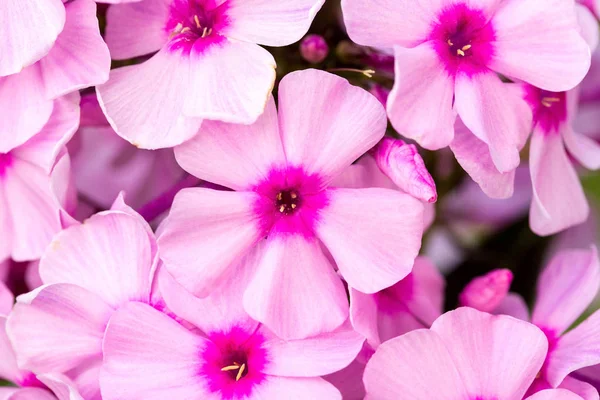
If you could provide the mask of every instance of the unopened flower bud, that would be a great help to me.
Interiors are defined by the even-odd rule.
[[[317,64],[323,61],[327,56],[329,52],[329,48],[325,40],[322,36],[314,34],[310,34],[305,37],[302,41],[300,45],[300,51],[303,58],[310,63]]]
[[[491,312],[497,308],[506,296],[508,292],[513,279],[513,275],[511,271],[507,269],[498,269],[492,271],[485,275],[474,279],[464,288],[459,297],[460,306],[468,306],[486,312]]]

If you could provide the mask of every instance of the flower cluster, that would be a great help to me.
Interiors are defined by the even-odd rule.
[[[595,246],[600,243],[599,177],[591,172],[600,169],[600,69],[599,30],[600,2],[587,0],[97,0],[0,0],[0,400],[431,400],[599,400],[600,381],[600,260]]]

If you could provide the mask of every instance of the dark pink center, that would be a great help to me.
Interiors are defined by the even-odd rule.
[[[208,46],[215,43],[221,42],[224,38],[220,33],[228,24],[226,13],[228,5],[226,1],[221,4],[217,5],[217,0],[173,0],[170,9],[169,17],[165,29],[170,37],[169,49],[174,50],[183,50],[188,53],[193,50],[200,52]]]
[[[12,164],[13,162],[13,157],[9,154],[11,153],[0,153],[0,177],[3,177],[8,169]]]
[[[265,235],[275,232],[282,233],[298,233],[310,238],[314,233],[314,225],[318,218],[319,211],[327,205],[327,195],[324,189],[323,181],[319,176],[306,174],[302,168],[292,167],[284,169],[274,168],[269,174],[267,179],[257,185],[254,189],[260,196],[255,206],[255,211],[262,222]]]
[[[209,344],[203,351],[201,356],[205,362],[199,373],[207,381],[208,387],[211,392],[219,393],[222,399],[243,398],[250,396],[255,386],[261,383],[265,378],[264,370],[269,361],[267,352],[264,347],[265,339],[259,332],[248,332],[239,327],[233,327],[229,332],[216,332],[208,335]]]
[[[533,122],[536,127],[546,134],[554,133],[558,133],[561,125],[567,121],[568,116],[567,97],[566,92],[552,92],[543,90],[533,86],[527,85],[526,90],[525,99],[532,109],[533,115]]]
[[[445,66],[450,75],[454,76],[459,71],[471,75],[485,70],[487,65],[494,53],[493,43],[495,39],[495,30],[482,11],[470,8],[465,4],[456,4],[443,10],[438,17],[438,22],[433,27],[428,39],[433,41],[435,49],[440,59]]]

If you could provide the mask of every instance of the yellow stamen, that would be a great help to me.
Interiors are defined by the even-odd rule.
[[[297,198],[297,194],[293,192],[290,194],[290,196],[292,199],[296,199]]]
[[[453,46],[454,45],[452,41],[451,41],[449,38],[447,42],[449,46]]]
[[[465,55],[464,51],[461,49],[457,49],[457,54],[464,57]]]
[[[206,26],[203,30],[202,37],[203,38],[207,36],[211,33],[212,29],[209,30]]]
[[[281,205],[279,209],[279,211],[283,213],[284,212],[286,207],[285,205]]]
[[[294,209],[297,207],[297,204],[291,204],[291,208]]]
[[[180,33],[184,33],[191,30],[191,28],[187,27],[183,28],[180,32]]]
[[[236,377],[236,381],[239,381],[242,377],[243,372],[245,371],[246,367],[245,363],[240,366],[242,367],[240,367]]]
[[[221,371],[231,371],[240,369],[240,366],[238,365],[232,365],[221,368]]]
[[[542,105],[549,108],[551,107],[553,103],[560,102],[560,98],[554,97],[543,97],[541,101]]]
[[[277,196],[277,200],[281,201],[283,196],[284,195],[280,192]]]
[[[462,50],[465,51],[469,50],[472,46],[469,44],[470,45],[466,45],[462,47]]]
[[[196,24],[197,28],[201,28],[201,25],[199,19],[197,15],[194,15],[194,20]]]

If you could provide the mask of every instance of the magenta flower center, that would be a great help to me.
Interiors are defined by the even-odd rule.
[[[8,153],[0,153],[0,177],[4,176],[9,167],[11,166],[13,161],[12,156]]]
[[[453,76],[460,71],[470,75],[480,72],[485,69],[494,52],[493,42],[495,38],[495,31],[481,10],[471,9],[465,4],[458,4],[444,9],[438,17],[438,22],[433,27],[428,39],[433,41],[434,47],[440,59],[449,73]]]
[[[562,124],[566,122],[568,117],[567,96],[566,92],[553,92],[542,90],[532,86],[527,86],[525,98],[532,110],[533,114],[533,121],[537,128],[548,134],[558,132]]]
[[[299,195],[297,191],[293,189],[289,190],[285,190],[281,191],[277,194],[275,204],[278,211],[282,214],[286,215],[290,215],[294,213],[299,207],[300,203],[300,199]]]

